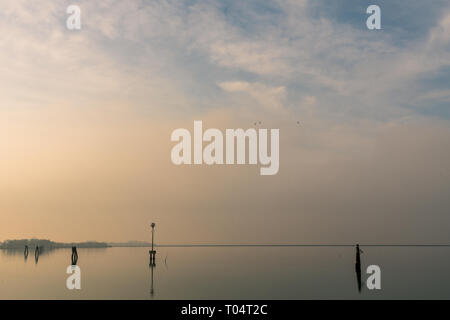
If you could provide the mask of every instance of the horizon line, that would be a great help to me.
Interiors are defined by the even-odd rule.
[[[357,244],[366,247],[450,247],[450,243],[358,243],[356,242],[351,244],[347,243],[333,244],[329,243],[177,243],[169,244],[171,243],[154,244],[154,247],[353,247]],[[59,244],[67,245],[72,244],[97,243],[103,243],[109,246],[116,247],[151,247],[152,243],[147,241],[137,240],[131,240],[123,242],[115,242],[91,240],[75,242],[58,242],[47,239],[29,238],[31,239],[6,239],[0,242],[2,244],[7,241],[16,240],[45,240]]]
[[[155,244],[154,247],[353,247],[358,243],[352,244],[266,244],[260,243],[262,244]],[[362,243],[359,243],[360,246],[371,247],[450,247],[450,244],[420,244],[416,243],[406,244],[378,244],[370,243],[366,244]],[[148,247],[144,245],[143,247]],[[151,246],[151,244],[148,245]]]

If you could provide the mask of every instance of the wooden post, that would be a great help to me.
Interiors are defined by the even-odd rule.
[[[72,250],[71,261],[72,265],[76,265],[78,260],[78,257],[77,250],[76,246],[72,246]]]

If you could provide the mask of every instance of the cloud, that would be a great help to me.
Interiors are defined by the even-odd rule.
[[[110,96],[110,101],[134,102],[143,109],[146,101],[159,101],[151,105],[171,105],[184,112],[190,108],[198,111],[198,105],[214,105],[217,97],[209,93],[208,101],[198,102],[196,91],[214,92],[214,83],[236,81],[272,84],[285,90],[288,104],[293,105],[296,95],[321,95],[322,104],[316,106],[325,112],[343,114],[348,117],[361,117],[390,120],[398,117],[421,116],[420,108],[414,105],[415,97],[423,96],[430,88],[419,80],[424,76],[443,70],[449,66],[448,8],[442,7],[440,13],[427,15],[427,35],[409,39],[403,46],[396,46],[392,39],[395,30],[385,29],[381,32],[370,32],[362,25],[345,23],[353,18],[364,19],[364,13],[346,11],[340,19],[333,19],[332,11],[310,1],[275,1],[263,9],[257,4],[222,3],[215,1],[184,3],[173,1],[156,1],[143,5],[138,1],[123,2],[110,0],[102,3],[81,0],[83,30],[74,34],[64,29],[65,3],[46,3],[40,6],[28,4],[24,1],[6,1],[2,6],[10,19],[2,21],[2,28],[8,28],[8,36],[3,41],[1,59],[8,67],[0,81],[9,87],[17,86],[21,82],[28,86],[27,97],[11,88],[11,101],[22,95],[21,101],[42,99],[37,92],[52,92],[58,104],[67,96],[72,101],[88,95],[91,102],[96,96]],[[407,8],[412,14],[422,7],[413,4]],[[327,13],[320,15],[311,14],[312,8]],[[437,105],[445,101],[431,100],[430,105]],[[193,103],[189,108],[185,102]]]
[[[219,83],[219,87],[223,90],[227,92],[234,93],[245,93],[251,97],[255,101],[257,105],[263,107],[267,111],[273,113],[284,114],[286,110],[285,111],[286,88],[282,86],[278,87],[272,87],[258,82],[252,83],[241,81],[232,81],[226,82]]]

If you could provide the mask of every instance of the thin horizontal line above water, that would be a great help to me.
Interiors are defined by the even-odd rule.
[[[356,244],[158,244],[160,245],[155,245],[155,247],[355,247]],[[360,243],[359,245],[362,247],[450,247],[450,244],[366,244]]]

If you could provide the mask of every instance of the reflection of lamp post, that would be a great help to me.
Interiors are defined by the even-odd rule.
[[[150,265],[151,271],[151,288],[150,293],[152,297],[154,294],[154,288],[153,275],[153,271],[154,265]]]

